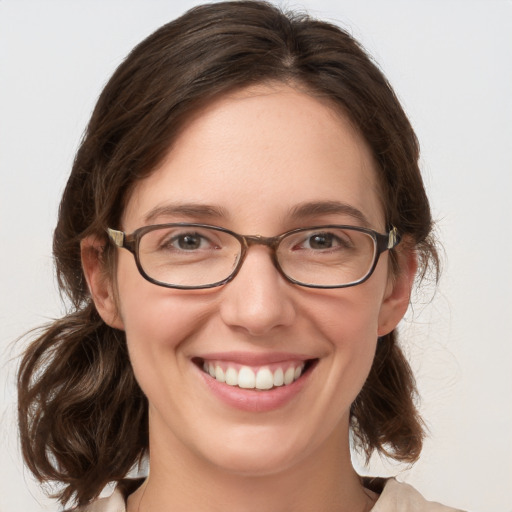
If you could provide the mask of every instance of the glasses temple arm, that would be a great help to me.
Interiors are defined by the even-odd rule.
[[[124,245],[125,233],[121,231],[116,230],[109,228],[107,228],[107,233],[110,240],[117,246],[122,248]]]
[[[388,239],[387,248],[389,250],[394,248],[400,242],[401,238],[396,227],[394,227],[389,231],[388,235]]]

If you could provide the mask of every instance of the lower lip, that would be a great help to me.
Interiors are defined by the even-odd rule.
[[[245,389],[235,386],[231,386],[220,382],[198,368],[201,375],[209,389],[216,397],[229,406],[243,411],[254,412],[265,412],[275,410],[283,407],[297,396],[307,382],[311,373],[311,368],[301,375],[299,379],[290,384],[263,391],[252,389]]]

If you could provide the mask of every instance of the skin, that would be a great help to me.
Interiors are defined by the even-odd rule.
[[[398,250],[400,274],[391,276],[387,252],[383,254],[371,279],[353,288],[324,290],[303,288],[289,283],[277,272],[264,246],[252,246],[239,274],[228,284],[215,289],[187,291],[161,288],[144,280],[136,268],[132,254],[118,250],[117,303],[112,282],[104,280],[97,255],[98,241],[91,237],[83,241],[83,265],[97,309],[108,324],[125,330],[134,372],[149,401],[151,473],[144,485],[128,499],[128,511],[200,510],[289,511],[361,511],[370,509],[377,496],[364,489],[349,460],[349,409],[370,371],[378,337],[394,329],[406,311],[417,263],[412,251]],[[383,208],[380,203],[375,164],[367,144],[347,120],[329,104],[289,86],[277,84],[256,86],[219,98],[196,114],[188,123],[160,166],[133,189],[120,228],[129,233],[142,225],[169,222],[204,222],[229,228],[238,233],[274,236],[297,227],[330,223],[360,225],[385,233]],[[221,402],[208,389],[191,358],[218,351],[266,354],[278,351],[304,355],[319,360],[299,394],[281,408],[263,413],[242,411]],[[323,212],[297,217],[292,209],[307,202],[341,201],[362,213],[363,219],[346,213]],[[167,214],[160,208],[177,202],[216,206],[217,214],[187,212]]]

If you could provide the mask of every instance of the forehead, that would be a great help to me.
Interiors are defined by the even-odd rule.
[[[383,216],[374,160],[367,144],[345,116],[330,103],[288,86],[279,84],[254,86],[222,96],[196,112],[185,125],[161,164],[145,179],[136,185],[128,202],[123,219],[124,229],[133,229],[147,223],[151,213],[168,204],[213,205],[229,222],[245,224],[245,229],[280,229],[277,224],[299,205],[317,202],[341,202],[361,211],[371,227],[382,228]]]

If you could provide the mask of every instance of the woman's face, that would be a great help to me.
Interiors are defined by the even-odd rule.
[[[371,366],[378,337],[392,330],[404,312],[397,304],[396,280],[390,279],[387,252],[382,255],[373,276],[361,285],[343,289],[309,289],[286,282],[273,265],[268,247],[252,246],[238,275],[226,285],[208,290],[178,290],[156,286],[139,275],[132,254],[120,249],[117,278],[120,317],[113,323],[125,330],[130,356],[136,376],[149,401],[151,461],[174,456],[234,472],[258,475],[278,472],[316,455],[335,457],[348,446],[349,408],[364,383]],[[226,95],[202,110],[186,126],[161,165],[149,177],[138,184],[130,198],[122,220],[122,229],[129,233],[144,225],[174,222],[194,222],[218,225],[245,235],[274,236],[295,228],[326,224],[365,226],[385,233],[383,209],[379,197],[375,166],[369,148],[345,118],[321,101],[285,85],[261,86]],[[204,371],[204,363],[241,373],[266,367],[274,375],[302,367],[307,362],[306,371],[292,383],[267,390],[244,389],[221,382]]]

